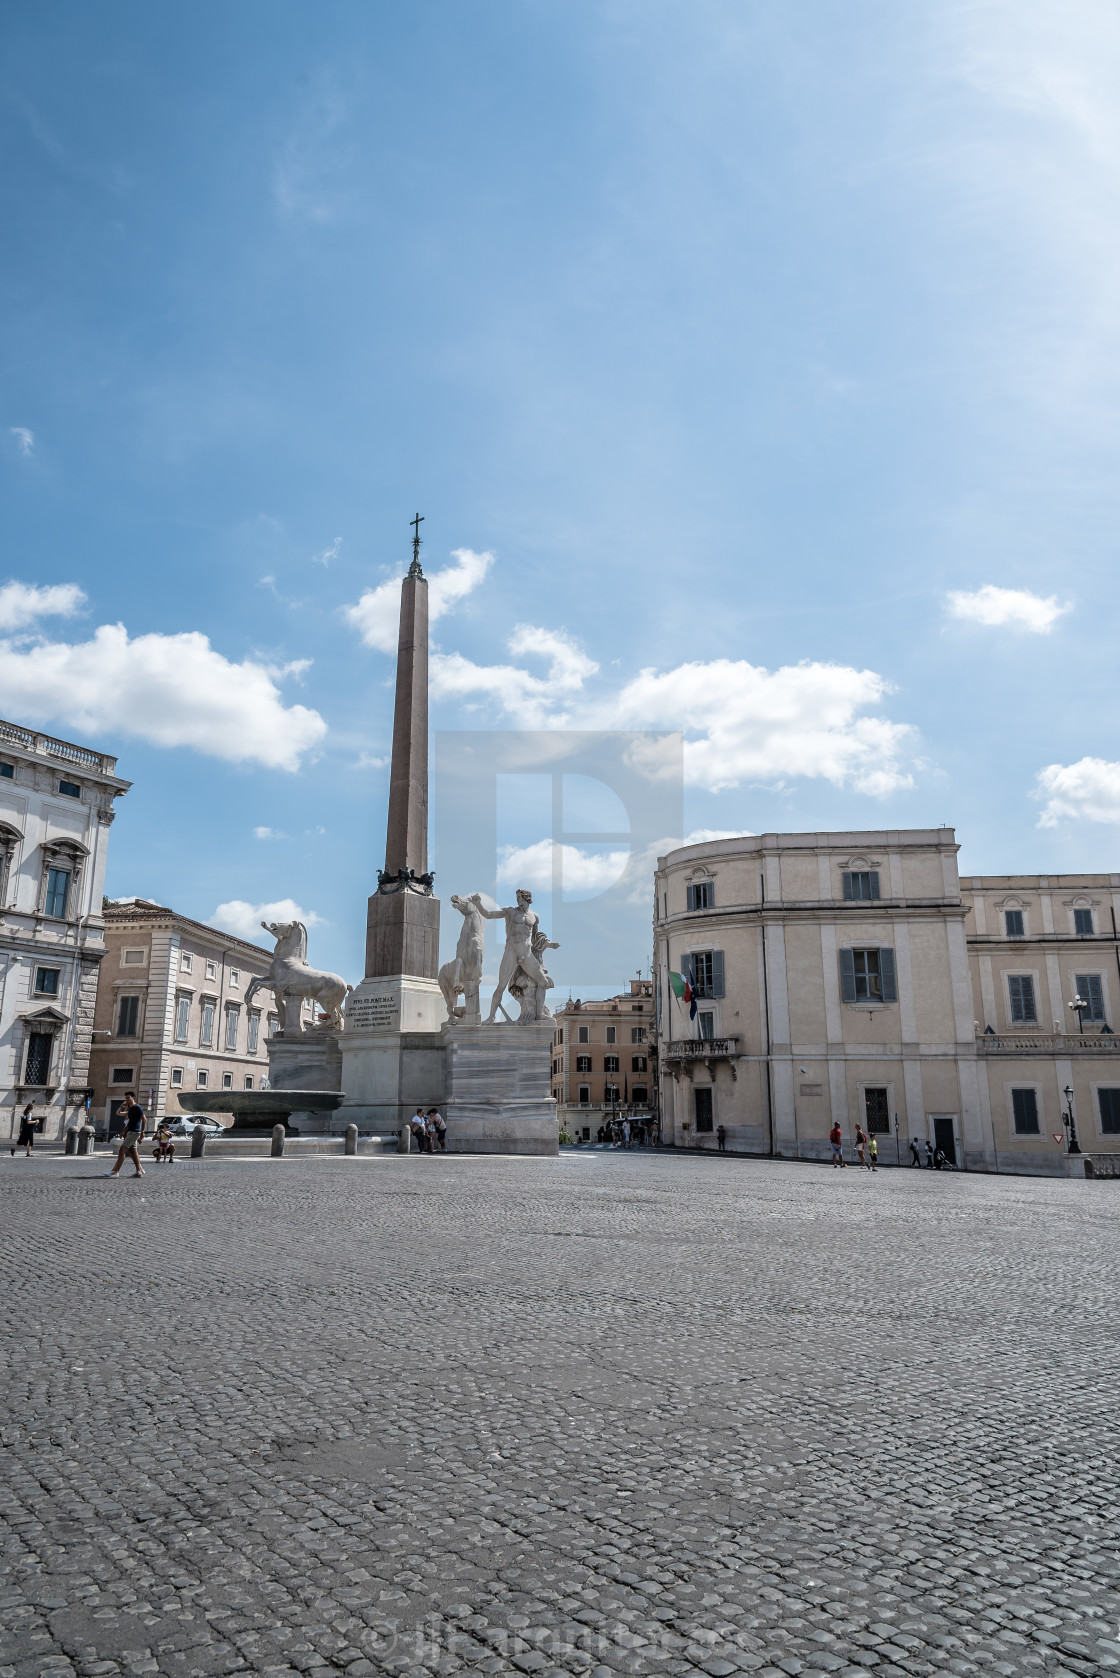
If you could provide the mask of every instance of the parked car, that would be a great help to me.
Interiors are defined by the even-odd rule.
[[[206,1116],[185,1114],[170,1122],[169,1127],[172,1135],[179,1137],[190,1137],[196,1129],[200,1129],[208,1136],[221,1135],[227,1128],[218,1121]]]

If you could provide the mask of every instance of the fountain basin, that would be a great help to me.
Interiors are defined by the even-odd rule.
[[[234,1125],[230,1134],[244,1136],[269,1131],[277,1124],[283,1124],[291,1135],[324,1133],[329,1131],[331,1116],[345,1101],[345,1093],[337,1090],[230,1090],[189,1092],[190,1111],[201,1113],[233,1114]]]

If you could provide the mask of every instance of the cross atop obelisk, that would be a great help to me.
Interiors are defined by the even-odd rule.
[[[434,978],[437,970],[439,905],[433,897],[427,858],[428,797],[428,586],[419,559],[421,514],[413,519],[413,561],[402,584],[391,767],[384,870],[378,870],[378,889],[368,903],[366,976],[411,975]]]

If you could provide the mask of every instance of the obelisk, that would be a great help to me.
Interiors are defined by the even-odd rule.
[[[384,870],[378,870],[378,889],[368,900],[365,977],[407,976],[435,980],[438,970],[440,902],[432,894],[433,877],[427,866],[428,787],[428,585],[421,568],[419,525],[422,518],[415,516],[412,563],[402,585],[391,767]]]

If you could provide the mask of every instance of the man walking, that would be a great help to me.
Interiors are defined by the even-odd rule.
[[[117,1179],[127,1156],[135,1166],[134,1176],[138,1178],[144,1175],[140,1160],[140,1148],[146,1128],[146,1113],[138,1103],[133,1092],[127,1091],[123,1105],[116,1110],[116,1117],[124,1117],[126,1122],[116,1164],[105,1176]]]
[[[843,1136],[841,1128],[837,1120],[830,1131],[829,1135],[832,1151],[832,1162],[833,1168],[839,1167],[844,1168],[846,1163],[843,1157]]]
[[[921,1168],[921,1161],[917,1138],[911,1138],[910,1144],[911,1166]]]
[[[721,1123],[717,1128],[717,1135],[718,1151],[726,1151],[726,1127]]]

